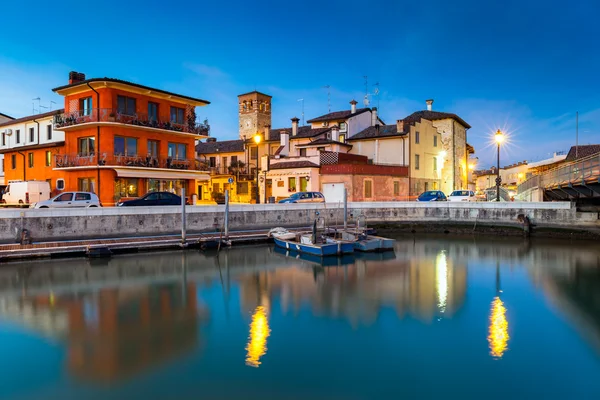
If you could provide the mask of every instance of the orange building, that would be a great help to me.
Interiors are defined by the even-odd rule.
[[[65,97],[64,112],[54,114],[54,130],[64,132],[64,141],[52,150],[51,168],[36,169],[36,173],[27,175],[26,179],[50,180],[52,190],[76,190],[97,192],[103,205],[113,205],[121,200],[140,196],[150,191],[168,191],[179,194],[183,188],[190,199],[195,193],[196,181],[209,181],[209,175],[201,170],[201,164],[195,160],[195,140],[209,137],[208,125],[196,123],[195,107],[208,105],[207,101],[112,78],[98,78],[86,79],[84,73],[70,72],[69,84],[52,90]],[[34,146],[29,149],[34,160],[44,160],[46,165],[47,149]],[[23,180],[23,172],[18,168],[6,170],[6,181],[14,179]],[[5,159],[13,159],[9,149],[5,154]]]

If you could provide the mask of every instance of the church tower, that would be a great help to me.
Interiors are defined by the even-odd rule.
[[[249,139],[257,133],[264,133],[265,126],[271,126],[271,96],[255,91],[238,96],[239,109],[238,113],[239,117],[239,135],[240,139],[244,138]]]

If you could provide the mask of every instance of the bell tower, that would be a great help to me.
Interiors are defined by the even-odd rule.
[[[248,93],[239,95],[238,97],[239,109],[238,113],[239,119],[239,136],[241,140],[244,136],[247,139],[252,137],[257,133],[263,133],[265,126],[271,126],[271,96],[255,91]]]

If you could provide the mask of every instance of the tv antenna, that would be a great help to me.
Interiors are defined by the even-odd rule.
[[[304,100],[303,98],[301,99],[296,100],[300,102],[301,102],[302,106],[302,126],[304,126]]]
[[[322,86],[322,88],[326,88],[328,93],[328,113],[331,113],[331,109],[330,94],[330,85],[324,85],[326,86]]]
[[[39,113],[40,105],[41,98],[39,97],[32,99],[32,101],[38,101],[38,111]],[[36,111],[34,103],[32,103],[32,114],[36,114]]]
[[[376,96],[377,102],[377,107],[379,110],[379,104],[380,106],[379,100],[379,96],[380,92],[379,87],[379,82],[377,82],[373,85],[375,86],[374,93],[375,98]]]
[[[52,110],[52,104],[58,104],[56,102],[52,101],[50,101],[50,106],[49,107],[51,112]]]

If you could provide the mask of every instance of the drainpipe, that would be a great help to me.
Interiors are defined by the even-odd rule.
[[[17,149],[17,153],[21,155],[23,158],[23,181],[27,181],[26,176],[26,159],[25,154],[18,150]]]
[[[33,123],[34,121],[37,125],[37,145],[41,144],[40,143],[40,126],[39,122],[35,119],[33,119]]]
[[[98,123],[97,128],[97,140],[96,149],[97,167],[98,165],[97,172],[97,183],[98,181],[97,194],[100,198],[100,170],[99,166],[100,156],[100,126]],[[99,93],[91,86],[89,82],[87,82],[87,86],[96,93],[97,113],[97,121],[100,122],[100,110]]]

